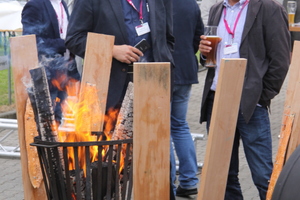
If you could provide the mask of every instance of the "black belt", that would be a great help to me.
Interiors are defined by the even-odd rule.
[[[130,64],[128,65],[128,69],[127,73],[133,73],[133,64]]]

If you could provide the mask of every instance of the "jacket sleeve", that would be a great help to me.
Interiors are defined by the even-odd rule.
[[[263,105],[266,102],[268,102],[278,94],[280,90],[286,76],[290,63],[290,52],[291,48],[290,39],[290,31],[289,33],[287,14],[283,7],[273,2],[273,8],[268,11],[265,17],[265,37],[266,55],[269,61],[269,65],[267,70],[263,78],[263,89],[260,101],[258,102]]]
[[[93,20],[92,5],[91,0],[76,0],[74,6],[74,8],[70,17],[67,33],[66,40],[66,47],[74,54],[79,56],[83,58],[85,54],[86,43],[87,37],[88,32],[93,32]]]

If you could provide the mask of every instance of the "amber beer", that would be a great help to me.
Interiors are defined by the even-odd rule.
[[[205,67],[216,67],[216,55],[218,43],[220,42],[220,40],[219,36],[215,35],[207,35],[206,38],[208,40],[211,42],[211,48],[212,48],[211,50],[206,57],[206,60]]]
[[[288,15],[289,25],[291,26],[295,23],[294,18],[295,20],[295,15],[297,7],[297,2],[295,1],[287,1],[287,9]]]
[[[288,13],[289,26],[290,25],[291,25],[295,23],[294,21],[295,17],[295,13]]]

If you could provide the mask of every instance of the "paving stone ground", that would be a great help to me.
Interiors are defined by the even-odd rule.
[[[0,158],[0,200],[24,200],[22,181],[22,175],[21,170],[20,159],[4,158]],[[188,116],[188,120],[190,127],[192,133],[202,133],[206,135],[205,123],[203,124],[199,124],[199,120],[200,114],[199,114],[202,92],[203,85],[206,73],[205,70],[198,73],[199,77],[199,84],[193,85],[192,92],[189,105]],[[284,102],[285,99],[286,83],[285,83],[280,94],[272,101],[271,112],[270,116],[273,142],[273,158],[275,158],[277,150],[278,144],[278,136],[280,132],[282,115]],[[250,173],[243,151],[243,147],[241,145],[240,156],[240,177],[241,185],[244,197],[245,200],[258,200],[258,194],[257,190],[253,184]],[[206,144],[207,140],[205,139],[197,142],[197,150],[198,162],[203,162],[205,153]],[[18,144],[17,132],[8,139],[9,145],[7,146]],[[0,132],[0,140],[3,136],[4,132]],[[176,200],[185,200],[185,198],[181,198],[177,197]],[[197,199],[196,198],[189,198],[191,199]]]

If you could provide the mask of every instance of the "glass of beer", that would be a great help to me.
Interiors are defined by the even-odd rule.
[[[211,43],[211,50],[206,57],[205,67],[216,67],[216,55],[218,43],[220,42],[220,39],[218,35],[217,34],[217,26],[206,26],[205,29],[205,33],[207,40],[209,40]]]
[[[289,25],[292,26],[295,22],[294,20],[297,7],[297,2],[295,1],[287,1],[287,9],[288,15]]]

